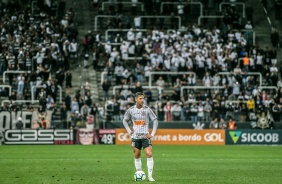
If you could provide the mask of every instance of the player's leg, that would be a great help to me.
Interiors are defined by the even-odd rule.
[[[151,181],[156,181],[152,178],[154,163],[152,155],[152,147],[151,140],[149,139],[145,139],[143,143],[144,150],[147,158],[147,162],[148,174],[148,180]]]
[[[140,159],[141,155],[141,147],[142,149],[141,145],[142,147],[140,140],[132,140],[132,148],[134,155],[134,160],[136,171],[142,171],[142,166],[141,157]]]

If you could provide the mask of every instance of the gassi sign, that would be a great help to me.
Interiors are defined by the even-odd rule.
[[[152,143],[155,145],[175,144],[182,145],[224,145],[225,143],[225,130],[197,130],[169,129],[158,129],[156,135],[152,139]],[[131,138],[129,134],[127,133],[125,129],[116,129],[116,144],[130,144],[131,142]]]
[[[50,129],[44,130],[46,129],[38,130],[26,129],[24,130],[5,130],[4,135],[4,140],[5,144],[73,144],[73,130],[55,129],[57,130]]]

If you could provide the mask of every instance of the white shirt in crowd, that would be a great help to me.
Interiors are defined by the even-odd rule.
[[[115,70],[114,73],[118,76],[122,76],[123,70],[124,72],[124,67],[122,65],[118,66],[119,65],[115,66]]]
[[[179,4],[178,6],[177,4],[178,14],[179,15],[183,15],[184,13],[184,5],[183,4]]]
[[[153,69],[150,64],[147,64],[144,68],[146,78],[147,76],[148,78],[150,74]]]
[[[104,49],[105,47],[105,52],[108,54],[110,54],[112,49],[112,47],[108,42],[106,45],[105,43]]]
[[[38,64],[42,64],[43,62],[43,60],[45,56],[45,52],[42,47],[41,50],[38,51],[36,55],[37,61],[36,59],[37,63]]]
[[[250,22],[249,22],[245,25],[245,29],[252,30],[253,28]]]
[[[255,61],[253,57],[250,57],[249,62],[249,66],[251,67],[255,65]]]
[[[271,75],[274,75],[278,73],[278,68],[274,65],[273,64],[270,68]]]
[[[164,65],[167,70],[170,70],[171,66],[171,63],[169,58],[166,58],[164,61]]]
[[[141,26],[141,18],[142,17],[138,16],[134,18],[134,24],[136,28],[142,27]]]
[[[134,41],[135,39],[135,32],[134,34],[133,29],[130,29],[127,34],[127,37],[128,41]]]
[[[221,79],[219,75],[217,73],[213,78],[213,85],[215,86],[219,86],[219,83]]]
[[[261,55],[257,55],[256,60],[256,64],[258,65],[262,65],[263,63],[263,56]]]
[[[72,41],[69,46],[68,48],[70,52],[77,52],[78,47],[78,43]]]
[[[22,85],[23,84],[24,84],[25,77],[23,76],[18,76],[18,79],[17,77],[18,84]]]
[[[203,81],[202,79],[204,86],[209,87],[212,85],[212,78],[210,76],[207,76],[203,77]]]

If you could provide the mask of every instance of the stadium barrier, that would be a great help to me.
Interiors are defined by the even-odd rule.
[[[19,130],[12,129],[8,130],[5,130],[3,134],[4,142],[5,145],[26,145],[24,144],[33,145],[38,145],[63,144],[73,144],[73,143],[75,136],[73,136],[73,130],[69,129],[27,129]]]
[[[174,130],[170,129],[158,129],[156,136],[152,139],[153,145],[215,145],[282,145],[282,130],[217,130],[211,129],[207,130],[175,129]],[[125,129],[116,129],[116,144],[130,144],[131,140],[130,136]]]
[[[110,129],[93,129],[79,128],[77,129],[24,129],[20,130],[16,129],[12,129],[0,130],[0,144],[11,145],[47,145],[70,144],[80,144],[84,145],[99,144],[104,144],[131,145],[131,138],[124,128]],[[204,130],[182,129],[158,129],[157,133],[152,141],[154,145],[282,145],[282,130],[231,130],[222,130],[208,129]]]
[[[0,144],[11,145],[55,145],[62,144],[60,145],[71,144],[80,144],[84,145],[99,144],[114,144],[116,139],[109,139],[115,137],[115,129],[107,131],[103,130],[100,134],[99,130],[93,129],[79,128],[77,129],[12,129],[0,130]],[[98,135],[101,135],[101,138],[99,139]],[[109,137],[110,134],[113,137]]]

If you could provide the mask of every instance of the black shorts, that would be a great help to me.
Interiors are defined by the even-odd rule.
[[[144,150],[146,148],[153,145],[152,144],[152,143],[150,139],[149,138],[145,138],[143,139],[132,139],[132,140],[131,146],[133,147],[135,147],[140,150],[142,149],[142,146]]]

